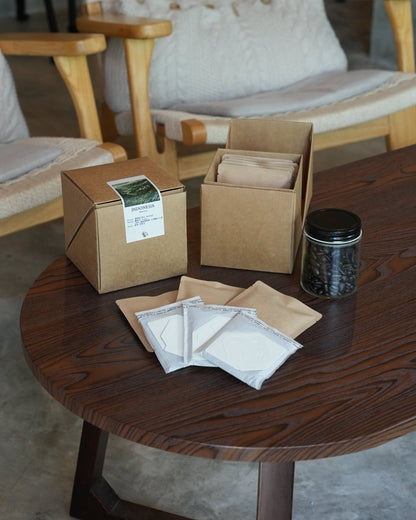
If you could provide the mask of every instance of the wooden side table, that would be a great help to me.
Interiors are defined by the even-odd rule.
[[[144,349],[115,304],[116,299],[141,295],[154,295],[178,288],[179,277],[100,296],[65,256],[58,258],[36,280],[26,296],[21,313],[21,325],[25,357],[35,376],[53,397],[84,420],[71,508],[71,515],[84,519],[111,518],[184,519],[180,516],[121,501],[101,475],[109,433],[149,446],[190,456],[259,463],[258,520],[290,520],[295,461],[346,454],[373,447],[414,430],[416,426],[416,197],[416,145],[316,174],[312,208],[337,207],[348,209],[361,216],[363,228],[359,289],[354,296],[336,301],[315,299],[300,290],[298,265],[293,276],[199,266],[199,210],[189,211],[189,276],[247,287],[259,279],[282,292],[300,299],[323,314],[323,319],[297,338],[304,345],[257,391],[215,368],[191,367],[166,375],[154,355]]]

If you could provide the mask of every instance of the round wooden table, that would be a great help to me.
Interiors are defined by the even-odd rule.
[[[355,295],[338,301],[314,299],[299,288],[299,261],[292,276],[199,266],[199,210],[189,211],[189,276],[247,287],[259,279],[284,293],[298,298],[323,314],[321,321],[296,338],[304,345],[257,391],[219,369],[191,367],[166,375],[154,355],[145,350],[115,303],[115,299],[143,295],[154,295],[178,288],[179,277],[100,296],[65,256],[58,258],[36,280],[26,296],[21,313],[21,326],[25,356],[35,376],[51,395],[67,408],[84,419],[84,423],[70,513],[77,518],[146,518],[177,519],[182,517],[121,501],[103,478],[102,470],[108,433],[163,450],[194,456],[237,461],[257,461],[259,465],[258,519],[291,519],[294,461],[346,454],[378,445],[416,429],[416,146],[322,172],[315,176],[312,209],[335,207],[351,210],[361,216],[363,227],[359,289]]]

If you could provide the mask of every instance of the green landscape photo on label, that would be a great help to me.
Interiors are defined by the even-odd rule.
[[[121,182],[117,184],[113,184],[113,188],[118,192],[123,199],[125,207],[145,204],[158,201],[160,200],[158,191],[152,183],[145,177],[143,178],[130,181]]]

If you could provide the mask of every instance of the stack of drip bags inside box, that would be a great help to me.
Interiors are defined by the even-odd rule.
[[[146,349],[154,352],[163,369],[167,373],[190,366],[218,367],[257,390],[293,354],[303,346],[293,339],[321,318],[321,314],[292,297],[286,296],[260,281],[246,289],[230,286],[217,282],[198,280],[182,276],[178,290],[153,297],[139,297],[120,300],[116,302],[138,335]]]

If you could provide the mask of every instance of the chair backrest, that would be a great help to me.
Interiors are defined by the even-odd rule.
[[[17,95],[13,78],[9,65],[0,50],[0,143],[6,143],[14,140],[28,137],[29,133],[27,125],[21,110]]]
[[[329,71],[347,69],[347,59],[327,18],[323,0],[271,0],[267,3],[261,0],[198,0],[142,0],[102,0],[102,11],[154,18],[171,19],[173,27],[172,35],[156,40],[149,79],[150,105],[155,108],[164,108],[185,102],[217,101],[280,88],[317,74]],[[112,78],[125,76],[124,64],[120,58],[120,49],[110,47],[109,56],[112,64],[108,67],[107,82],[112,82]],[[117,103],[126,93],[121,93],[118,85],[107,94],[113,98],[118,112],[121,108]],[[106,99],[111,107],[113,100]]]

